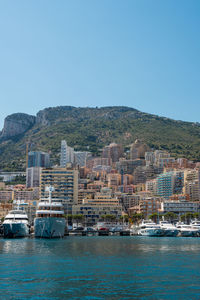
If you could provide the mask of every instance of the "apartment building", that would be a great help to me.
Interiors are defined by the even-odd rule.
[[[101,192],[96,194],[94,198],[95,199],[83,199],[83,203],[78,205],[73,205],[72,209],[72,213],[75,214],[80,214],[84,215],[85,223],[90,224],[94,224],[101,220],[102,216],[107,215],[112,215],[119,219],[122,214],[122,205],[119,204],[119,200],[117,198],[113,198],[111,190],[106,188],[101,190]]]
[[[41,173],[40,198],[48,198],[48,192],[45,191],[45,187],[48,186],[53,186],[55,190],[52,193],[52,199],[59,199],[63,204],[66,212],[70,212],[72,205],[78,203],[78,170],[76,169],[60,168],[54,168],[50,169],[43,169]]]
[[[182,201],[165,201],[161,203],[161,210],[163,213],[172,212],[178,214],[176,215],[181,215],[189,212],[192,213],[199,213],[200,211],[200,202]]]

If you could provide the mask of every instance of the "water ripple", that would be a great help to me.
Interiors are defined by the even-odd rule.
[[[13,240],[0,240],[0,295],[1,299],[84,299],[182,299],[199,299],[200,289],[199,283],[200,277],[200,239],[196,238],[153,238],[131,237],[70,237],[60,240],[25,239]]]

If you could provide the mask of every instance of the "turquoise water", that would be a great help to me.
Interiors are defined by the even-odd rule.
[[[133,237],[67,237],[62,240],[20,239],[0,240],[0,299],[105,299],[200,299],[200,238],[167,238]]]

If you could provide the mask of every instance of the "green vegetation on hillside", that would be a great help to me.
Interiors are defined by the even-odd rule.
[[[37,114],[43,117],[44,123],[38,122],[29,130],[23,135],[4,141],[0,142],[0,169],[7,170],[24,170],[25,166],[25,156],[26,142],[31,143],[31,150],[37,150],[50,151],[53,163],[59,163],[60,143],[62,139],[66,139],[68,144],[78,150],[88,150],[98,155],[102,147],[112,142],[122,143],[124,146],[128,146],[138,138],[142,139],[145,142],[153,149],[163,149],[169,151],[173,157],[184,157],[196,161],[200,161],[200,125],[193,123],[178,121],[149,114],[140,112],[134,109],[126,107],[83,108],[67,107],[57,107],[45,109]]]

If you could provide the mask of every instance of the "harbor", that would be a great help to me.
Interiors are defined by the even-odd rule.
[[[38,238],[46,238],[50,239],[55,238],[62,238],[65,236],[134,236],[157,237],[200,237],[200,221],[196,219],[192,220],[190,224],[186,224],[180,221],[175,224],[165,220],[154,222],[150,219],[141,221],[140,223],[131,225],[127,222],[125,225],[123,217],[123,223],[109,222],[98,222],[94,225],[89,227],[80,223],[73,223],[72,226],[68,224],[68,220],[64,216],[64,208],[62,202],[57,199],[52,199],[52,193],[56,190],[51,186],[47,186],[45,190],[49,193],[48,199],[40,199],[34,220],[33,226],[31,226],[29,221],[28,216],[24,210],[20,208],[20,202],[18,201],[16,209],[9,211],[8,215],[6,215],[0,230],[0,234],[5,238],[21,238],[25,237]]]
[[[0,300],[189,300],[200,300],[200,99],[200,0],[187,1],[106,0],[16,1],[1,1],[0,12],[1,61],[0,157]]]
[[[193,237],[197,238],[200,237],[200,229],[196,228],[191,225],[183,224],[179,224],[176,226],[172,225],[174,231],[170,232],[167,230],[163,230],[159,229],[158,231],[152,232],[151,228],[151,233],[145,232],[141,232],[138,226],[135,226],[131,228],[123,228],[122,225],[120,230],[118,226],[108,229],[96,229],[92,227],[86,227],[80,226],[74,229],[69,229],[66,227],[63,235],[59,235],[55,237],[51,236],[46,236],[46,234],[42,234],[41,236],[36,235],[34,231],[34,227],[30,228],[30,230],[24,236],[20,236],[17,232],[16,236],[15,233],[11,234],[5,234],[1,224],[0,231],[0,238],[7,238],[11,239],[20,238],[29,238],[33,239],[36,238],[54,239],[58,240],[66,237],[75,236],[93,237],[110,236],[117,236],[122,237],[126,236],[135,237],[156,237],[165,238],[172,237],[176,238],[185,237]],[[147,220],[147,224],[151,224],[151,222]],[[159,228],[159,225],[156,226]]]

